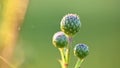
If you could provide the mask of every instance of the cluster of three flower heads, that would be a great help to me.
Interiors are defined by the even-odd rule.
[[[60,49],[64,48],[68,48],[71,46],[67,45],[72,42],[71,39],[73,36],[74,35],[78,32],[79,32],[81,25],[81,23],[78,15],[74,14],[68,14],[64,16],[61,21],[60,25],[61,31],[58,32],[53,35],[53,37],[52,41],[54,46]],[[76,45],[75,45],[74,49],[74,53],[79,59],[83,59],[84,58],[88,55],[89,51],[88,46],[84,44],[78,44]]]

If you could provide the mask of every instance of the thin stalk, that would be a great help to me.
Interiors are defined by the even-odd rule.
[[[70,52],[72,41],[72,37],[68,37],[69,41],[69,43],[66,48],[61,48],[59,49],[61,56],[61,60],[59,60],[61,64],[62,68],[68,68],[69,61],[70,57]]]
[[[5,63],[11,68],[17,68],[15,67],[11,64],[5,59],[1,56],[0,55],[0,59]]]
[[[82,63],[84,60],[85,59],[80,59],[82,60],[78,59],[77,64],[76,62],[75,68],[80,68]]]
[[[59,49],[61,56],[62,63],[63,62],[65,62],[65,58],[64,49],[62,48]]]
[[[62,67],[63,68],[67,68],[66,58],[65,53],[65,52],[64,48],[60,48],[59,50],[61,55],[61,60],[59,60]]]
[[[69,65],[70,53],[72,45],[72,37],[70,36],[68,36],[69,41],[68,48],[67,46],[68,49],[67,58],[67,62]]]

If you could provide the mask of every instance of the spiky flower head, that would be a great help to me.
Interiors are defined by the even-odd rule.
[[[68,14],[64,16],[61,21],[60,26],[61,30],[67,35],[69,36],[73,36],[75,34],[79,31],[81,25],[80,20],[78,15],[74,14]]]
[[[83,44],[77,44],[74,49],[74,53],[78,58],[82,59],[86,57],[89,53],[89,50],[87,45]]]
[[[68,45],[68,39],[64,33],[65,32],[60,31],[60,32],[55,33],[53,37],[53,40],[52,41],[55,47],[59,48],[63,48]]]

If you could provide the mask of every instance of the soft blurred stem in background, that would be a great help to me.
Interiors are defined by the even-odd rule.
[[[11,61],[13,54],[16,43],[18,38],[18,34],[20,29],[20,25],[21,25],[24,18],[25,14],[28,4],[29,0],[0,0],[0,56],[4,58],[7,62],[11,62]],[[0,68],[10,68],[10,66],[0,59]]]

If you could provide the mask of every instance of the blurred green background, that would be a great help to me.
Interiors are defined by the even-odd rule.
[[[19,41],[18,42],[18,47],[20,46],[22,50],[24,53],[24,61],[21,65],[20,68],[61,68],[59,64],[58,59],[60,59],[60,55],[58,49],[53,46],[51,40],[52,42],[52,38],[53,34],[60,30],[60,22],[63,16],[69,13],[74,13],[79,15],[81,20],[82,26],[79,33],[74,36],[73,46],[78,43],[84,43],[88,45],[90,50],[90,54],[86,58],[82,65],[82,68],[120,68],[120,0],[30,0],[30,2],[26,16],[23,24],[21,28]],[[70,67],[68,68],[74,68],[75,63],[77,59],[76,56],[75,58],[72,51],[71,53],[72,58],[71,56]]]

